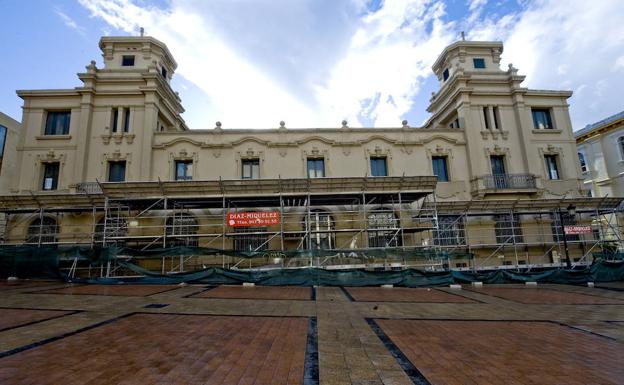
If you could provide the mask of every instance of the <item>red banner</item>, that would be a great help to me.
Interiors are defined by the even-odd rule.
[[[588,234],[592,232],[591,225],[567,225],[565,226],[564,227],[564,233],[568,235]]]
[[[232,227],[244,227],[267,226],[280,224],[280,213],[276,211],[272,212],[232,212],[227,214],[227,224]]]

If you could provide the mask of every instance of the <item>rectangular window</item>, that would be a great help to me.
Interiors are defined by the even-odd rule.
[[[246,159],[242,161],[242,179],[259,179],[259,159]]]
[[[502,214],[502,215],[494,215],[496,242],[504,244],[523,243],[522,229],[520,224],[519,215]]]
[[[463,217],[451,215],[442,215],[438,217],[438,228],[433,231],[433,241],[436,246],[450,246],[465,245],[465,239],[464,222]]]
[[[370,158],[371,168],[371,176],[376,177],[380,177],[387,176],[387,169],[386,158],[384,157],[372,157]]]
[[[563,226],[575,225],[577,224],[575,216],[570,215],[570,213],[566,212],[559,212],[555,211],[552,215],[551,229],[553,236],[553,240],[556,242],[563,242],[564,231]],[[565,236],[567,241],[578,241],[580,238],[580,236],[576,234],[566,234]]]
[[[134,66],[135,62],[135,56],[133,55],[125,55],[123,56],[122,57],[122,66]]]
[[[4,149],[6,140],[7,132],[7,128],[1,125],[0,126],[0,172],[1,174]]]
[[[443,71],[443,80],[446,81],[449,77],[449,72],[448,68]]]
[[[544,157],[545,159],[547,171],[548,176],[550,180],[556,180],[560,179],[560,177],[558,169],[557,155],[545,155]]]
[[[126,161],[110,161],[109,163],[108,182],[125,182]]]
[[[58,161],[53,163],[43,163],[43,173],[42,190],[56,190],[58,187],[59,169],[59,165]]]
[[[241,234],[233,235],[234,239],[233,246],[234,251],[248,252],[253,251],[263,251],[268,249],[269,237],[265,235],[266,229],[265,227],[244,227],[246,228],[236,227],[233,232]]]
[[[325,177],[324,163],[324,159],[320,158],[314,159],[309,158],[308,160],[307,158],[307,164],[308,178],[316,178]]]
[[[534,129],[554,129],[552,122],[550,111],[549,109],[541,108],[535,108],[531,110],[534,124]]]
[[[486,67],[484,58],[473,58],[473,64],[475,69],[485,69]]]
[[[176,161],[175,164],[176,169],[175,170],[175,180],[192,180],[192,170],[193,162],[190,160],[185,160],[181,161]]]
[[[583,172],[587,172],[588,170],[588,169],[584,154],[582,152],[578,152],[579,161],[582,173]]]
[[[49,111],[46,118],[45,135],[68,135],[69,131],[71,111]]]
[[[165,67],[162,67],[161,70],[161,74],[166,81],[167,78],[167,71]]]
[[[130,109],[128,108],[124,108],[124,120],[123,131],[124,133],[128,133],[130,128]]]
[[[490,129],[490,121],[488,111],[488,107],[483,107],[483,112],[485,127],[486,129]]]
[[[447,165],[447,156],[432,156],[432,162],[433,174],[437,176],[439,182],[448,182],[449,180]]]
[[[118,108],[113,108],[112,115],[111,132],[115,133],[116,132],[117,132],[118,121],[119,117]]]
[[[493,109],[494,126],[496,129],[500,129],[501,128],[500,119],[500,115],[499,108],[495,106]]]

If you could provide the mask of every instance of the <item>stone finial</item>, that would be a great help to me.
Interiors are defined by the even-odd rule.
[[[348,124],[347,120],[342,120],[342,128],[348,128]]]
[[[408,121],[406,120],[402,120],[402,127],[405,128],[409,128]]]
[[[216,124],[215,129],[220,130],[222,127],[222,123],[219,121],[217,121]]]
[[[285,123],[283,120],[279,122],[280,129],[285,129],[286,127],[285,128]]]

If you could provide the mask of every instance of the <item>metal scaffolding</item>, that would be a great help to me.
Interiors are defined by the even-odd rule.
[[[151,250],[165,250],[179,246],[215,250],[208,255],[163,256],[141,260],[142,266],[164,274],[199,269],[208,266],[243,269],[295,268],[313,266],[330,269],[342,268],[395,269],[418,267],[430,270],[511,268],[522,269],[561,265],[563,235],[556,213],[572,204],[578,213],[571,223],[591,224],[593,234],[565,238],[571,247],[575,266],[586,265],[597,251],[623,249],[618,211],[621,198],[536,199],[503,199],[437,202],[434,195],[436,176],[321,178],[156,182],[86,183],[77,186],[74,194],[57,194],[43,193],[0,197],[0,212],[4,213],[4,232],[0,238],[5,245],[34,244],[40,247],[76,246],[91,247],[113,247],[147,253]],[[272,212],[279,216],[279,222],[271,225],[238,227],[228,223],[228,213]],[[114,264],[100,267],[100,274],[108,276],[128,273]],[[122,251],[117,257],[123,261],[133,258]]]

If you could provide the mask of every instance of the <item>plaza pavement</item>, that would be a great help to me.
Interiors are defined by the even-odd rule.
[[[559,285],[486,285],[482,288],[464,286],[461,290],[448,288],[425,288],[259,287],[191,285],[86,285],[47,281],[21,281],[16,284],[0,283],[0,384],[322,384],[331,385],[416,384],[457,385],[476,384],[624,384],[624,285],[617,282],[594,288]]]

